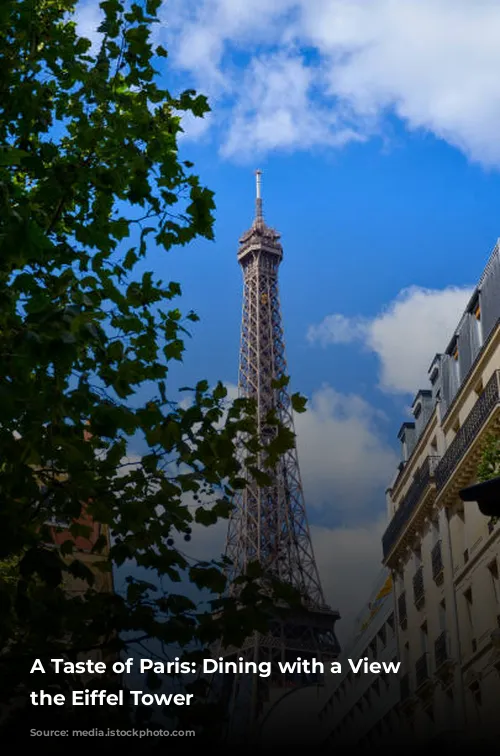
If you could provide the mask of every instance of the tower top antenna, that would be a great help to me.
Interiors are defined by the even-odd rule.
[[[261,182],[262,170],[259,169],[255,171],[256,181],[256,219],[260,221],[263,217],[262,205],[261,186]]]

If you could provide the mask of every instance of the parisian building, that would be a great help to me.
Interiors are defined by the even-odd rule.
[[[429,356],[428,385],[417,392],[412,405],[412,421],[403,423],[399,432],[402,460],[387,493],[389,523],[383,537],[383,562],[393,577],[397,637],[402,668],[400,678],[400,711],[416,740],[479,738],[498,734],[500,718],[500,654],[498,630],[500,626],[500,525],[480,512],[477,503],[463,503],[458,492],[477,481],[478,465],[489,438],[500,435],[500,243],[499,239],[454,332],[440,354]]]
[[[371,662],[397,663],[399,659],[392,576],[388,569],[383,569],[378,578],[369,600],[355,623],[354,639],[343,650],[339,658],[342,671],[339,675],[332,675],[322,698],[319,714],[319,730],[322,744],[333,749],[340,746],[371,750],[386,744],[390,740],[392,744],[406,736],[407,723],[399,708],[400,694],[400,674],[354,673],[347,660],[367,659]]]

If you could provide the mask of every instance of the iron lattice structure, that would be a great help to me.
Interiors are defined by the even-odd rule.
[[[234,737],[247,737],[265,711],[265,705],[283,688],[319,681],[317,676],[277,674],[276,662],[315,658],[326,663],[337,657],[340,649],[333,628],[340,614],[326,606],[311,542],[296,447],[282,457],[277,468],[273,470],[271,486],[261,487],[246,473],[247,487],[237,498],[228,529],[226,555],[232,564],[229,574],[229,592],[238,595],[233,580],[245,572],[249,563],[258,561],[266,574],[298,589],[302,597],[302,609],[284,621],[277,616],[266,635],[257,633],[246,641],[242,648],[218,649],[223,657],[253,661],[272,661],[273,677],[264,679],[251,675],[237,676],[231,680],[231,732]],[[269,423],[269,414],[273,413],[284,427],[294,432],[292,404],[287,385],[275,386],[287,373],[284,336],[279,299],[278,270],[284,256],[279,234],[264,223],[261,194],[261,172],[257,170],[257,194],[255,218],[251,228],[240,240],[238,260],[242,268],[244,287],[239,372],[239,394],[256,400],[259,436],[264,447],[275,435],[277,426]]]

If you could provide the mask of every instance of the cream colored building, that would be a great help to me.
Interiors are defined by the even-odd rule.
[[[407,735],[407,722],[399,710],[400,691],[398,674],[362,673],[354,674],[348,663],[349,658],[355,662],[359,659],[368,658],[370,662],[398,663],[398,651],[396,625],[391,576],[385,568],[379,576],[369,600],[356,625],[357,631],[353,640],[342,652],[339,658],[342,669],[341,674],[328,676],[319,712],[319,730],[321,743],[334,749],[338,746],[374,749],[404,739]]]
[[[500,651],[497,632],[500,626],[500,526],[481,514],[476,503],[463,505],[459,497],[460,489],[476,481],[478,463],[489,433],[500,435],[500,241],[496,244],[482,276],[445,350],[433,358],[429,371],[429,386],[418,392],[412,405],[413,422],[404,422],[399,435],[403,460],[387,494],[389,524],[383,538],[384,564],[393,572],[399,651],[404,673],[401,677],[401,709],[416,738],[462,737],[469,733],[473,739],[500,732]]]

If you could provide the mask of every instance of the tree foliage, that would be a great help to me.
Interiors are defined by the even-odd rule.
[[[0,693],[4,701],[29,687],[29,669],[33,658],[64,654],[69,658],[98,646],[116,651],[146,638],[190,648],[223,637],[237,643],[257,621],[254,607],[263,601],[254,577],[248,582],[245,607],[238,611],[228,599],[220,599],[218,621],[180,593],[163,593],[144,581],[131,579],[125,595],[107,595],[91,590],[71,597],[62,589],[65,574],[94,583],[94,575],[73,554],[70,540],[62,549],[52,549],[53,533],[47,521],[70,522],[73,536],[88,536],[88,526],[79,522],[83,509],[112,533],[111,552],[102,552],[101,568],[105,571],[131,560],[176,584],[184,580],[216,593],[224,588],[223,564],[193,564],[182,552],[178,541],[190,537],[193,521],[206,526],[229,514],[233,492],[244,483],[234,449],[246,437],[249,461],[257,469],[258,452],[252,402],[239,400],[230,405],[221,382],[213,389],[202,379],[191,390],[191,405],[180,404],[169,376],[170,365],[182,361],[188,325],[198,319],[193,312],[183,314],[176,302],[182,292],[179,283],[158,281],[144,269],[148,249],[172,250],[198,237],[213,238],[214,195],[201,184],[190,163],[181,161],[177,145],[184,112],[201,117],[209,110],[205,98],[190,90],[174,96],[161,82],[166,50],[153,44],[151,34],[161,0],[123,4],[117,0],[100,2],[103,15],[98,50],[76,32],[74,0],[4,0],[0,5],[0,412],[0,646]],[[267,453],[271,466],[293,441],[279,433]],[[129,458],[144,441],[148,451],[132,464]],[[188,495],[196,504],[194,511],[185,503]],[[96,553],[106,545],[101,538]]]
[[[486,444],[481,456],[480,462],[478,466],[477,475],[479,482],[485,482],[500,475],[500,438],[494,434],[490,433],[486,440]],[[492,523],[496,523],[498,519],[496,516],[491,518]]]
[[[494,434],[489,434],[478,466],[477,475],[479,482],[484,482],[498,476],[500,473],[500,438]]]

